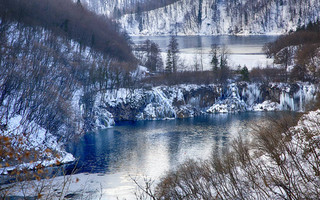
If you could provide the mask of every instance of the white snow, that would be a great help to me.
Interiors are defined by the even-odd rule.
[[[269,100],[268,100],[266,101],[265,101],[262,103],[255,104],[252,108],[254,111],[275,111],[280,110],[279,107],[280,106],[277,102],[273,102]]]
[[[246,111],[247,109],[247,104],[241,99],[239,94],[239,90],[236,84],[234,83],[228,85],[228,88],[226,92],[222,92],[220,99],[211,107],[206,111],[209,113],[220,113],[235,112]]]
[[[83,174],[78,174],[62,176],[57,177],[48,179],[43,179],[39,181],[32,181],[24,182],[13,184],[13,188],[8,191],[8,195],[21,196],[37,196],[39,190],[42,189],[43,193],[43,199],[49,199],[53,200],[64,199],[63,197],[69,194],[75,194],[74,199],[95,199],[108,200],[112,199],[116,200],[118,195],[123,198],[130,199],[135,199],[134,193],[137,189],[137,187],[130,176],[124,173],[107,174],[95,174],[81,173]],[[43,188],[41,187],[46,186]]]
[[[295,29],[300,25],[306,24],[310,21],[316,21],[319,17],[319,1],[316,0],[295,2],[284,0],[283,5],[277,7],[277,3],[273,1],[266,2],[265,7],[254,12],[245,3],[250,1],[236,1],[237,7],[227,7],[224,1],[207,0],[203,0],[201,9],[202,15],[201,24],[198,23],[198,15],[199,1],[187,0],[180,0],[170,5],[147,12],[142,12],[139,16],[136,14],[129,14],[122,16],[119,21],[123,28],[131,35],[168,35],[172,34],[185,35],[208,35],[231,34],[247,35],[258,34],[263,34],[276,35],[283,34]],[[139,20],[140,15],[142,19],[142,31],[139,30]],[[217,10],[211,9],[217,3]],[[245,14],[247,15],[247,21],[244,20]],[[227,9],[233,9],[228,14]],[[112,3],[107,3],[106,6],[110,5]]]
[[[0,174],[6,174],[10,171],[17,168],[22,169],[26,168],[29,169],[34,169],[38,165],[47,166],[56,164],[57,162],[62,163],[66,163],[71,162],[75,159],[71,154],[66,152],[63,148],[63,144],[58,142],[58,139],[40,126],[33,122],[26,122],[27,120],[22,118],[19,114],[14,117],[10,118],[7,124],[7,130],[0,133],[1,135],[9,137],[12,141],[11,140],[12,145],[16,148],[22,149],[26,151],[34,149],[38,154],[39,160],[35,160],[31,163],[19,163],[17,159],[18,164],[14,166],[5,167],[0,169]],[[57,157],[50,153],[45,151],[50,148],[50,152],[55,151],[60,155]],[[18,142],[19,137],[22,137],[22,143]],[[42,160],[43,155],[47,159]],[[21,136],[23,132],[26,136]],[[22,152],[16,152],[19,153],[24,153]]]

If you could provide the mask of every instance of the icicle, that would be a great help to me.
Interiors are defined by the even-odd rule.
[[[300,93],[299,104],[300,112],[304,111],[303,110],[303,106],[302,108],[303,102],[302,103],[303,99],[302,94],[303,86],[301,86],[300,89]],[[301,87],[302,87],[302,88],[301,89]]]

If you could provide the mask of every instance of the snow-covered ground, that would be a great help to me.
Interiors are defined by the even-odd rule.
[[[66,152],[63,147],[63,143],[58,140],[56,136],[54,136],[40,126],[33,122],[25,122],[28,121],[19,115],[9,119],[7,123],[6,131],[1,131],[0,135],[10,138],[11,144],[16,151],[15,161],[14,162],[19,163],[14,165],[0,168],[0,174],[6,174],[10,171],[17,169],[34,169],[40,165],[44,167],[57,164],[58,163],[66,163],[74,161],[74,158],[72,154]],[[31,153],[30,157],[35,156],[36,160],[29,160],[32,162],[21,162],[19,159],[19,155],[24,155],[27,151],[31,152],[35,151],[37,155],[33,155]]]
[[[32,181],[17,183],[12,185],[13,187],[9,190],[7,195],[9,196],[14,195],[12,196],[29,197],[36,196],[41,189],[43,191],[42,195],[42,199],[48,199],[53,200],[64,199],[69,196],[69,199],[90,199],[94,200],[98,199],[105,200],[115,199],[115,197],[120,196],[124,199],[136,199],[134,194],[137,190],[137,186],[133,183],[133,178],[135,178],[123,173],[107,174],[95,174],[84,173],[80,174],[61,176],[49,179],[45,179],[38,181]],[[140,179],[140,183],[142,183]]]

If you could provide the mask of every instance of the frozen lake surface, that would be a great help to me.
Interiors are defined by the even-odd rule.
[[[231,67],[236,68],[240,65],[243,67],[245,65],[250,69],[254,67],[265,67],[268,65],[272,65],[273,60],[267,58],[262,49],[265,43],[271,42],[276,40],[278,36],[263,35],[247,36],[229,36],[177,36],[177,40],[179,44],[180,56],[180,61],[186,66],[188,70],[192,70],[195,68],[193,66],[197,59],[200,62],[201,56],[203,60],[203,66],[204,70],[209,70],[211,57],[210,55],[211,45],[216,44],[220,46],[224,45],[228,48],[229,52],[229,57],[228,62]],[[170,36],[133,36],[132,39],[134,43],[139,44],[143,43],[147,39],[148,39],[158,44],[162,52],[163,61],[165,61],[167,49],[170,40]]]

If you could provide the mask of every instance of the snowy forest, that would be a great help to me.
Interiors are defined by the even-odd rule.
[[[261,0],[257,1],[247,0],[201,0],[193,1],[189,0],[169,1],[117,1],[85,0],[83,3],[88,5],[89,8],[97,13],[118,18],[121,26],[131,34],[137,35],[141,34],[150,35],[166,35],[170,34],[189,35],[236,34],[282,34],[290,31],[294,31],[297,27],[302,26],[310,22],[314,22],[319,19],[319,8],[320,2],[317,0],[304,1],[298,0]]]
[[[278,0],[110,0],[0,0],[0,199],[117,199],[119,196],[109,196],[111,183],[121,184],[115,187],[131,188],[127,199],[316,199],[320,196],[320,138],[319,122],[320,118],[320,0]],[[239,65],[235,67],[230,65],[231,50],[225,44],[209,43],[205,60],[201,51],[191,65],[192,69],[188,68],[182,55],[182,46],[178,41],[178,36],[227,36],[246,37],[272,34],[278,38],[273,41],[266,43],[258,54],[272,60],[272,65],[248,67]],[[132,178],[128,172],[141,178],[144,171],[134,172],[128,171],[120,178],[133,184],[123,186],[121,181],[111,179],[124,172],[118,170],[127,164],[119,164],[122,156],[112,154],[119,148],[129,152],[123,161],[129,163],[137,157],[140,163],[148,158],[133,151],[140,146],[121,132],[140,128],[148,122],[155,124],[144,132],[151,135],[151,139],[145,140],[139,134],[138,139],[144,142],[141,146],[148,151],[162,142],[177,139],[180,143],[167,146],[166,151],[188,144],[199,144],[198,148],[174,149],[180,156],[172,166],[163,169],[162,175],[154,180]],[[186,153],[188,149],[200,151],[206,147],[199,142],[185,142],[181,140],[183,133],[188,138],[194,137],[188,131],[195,131],[197,139],[213,131],[212,127],[202,131],[203,117],[220,116],[234,117],[257,112],[282,114],[278,119],[264,119],[262,123],[253,122],[252,131],[238,137],[224,133],[221,137],[224,141],[217,151],[206,149],[205,161]],[[77,153],[98,155],[103,151],[107,152],[105,156],[107,169],[103,171],[82,171],[86,164]],[[175,126],[184,123],[188,127],[188,119],[201,120],[200,125],[175,133],[175,127],[169,127],[170,131],[158,133],[157,123],[174,122]],[[152,37],[135,44],[132,36],[160,36],[169,37],[169,43],[163,49]],[[92,141],[86,136],[101,137],[100,133],[106,135],[93,141],[94,151],[70,147]],[[97,150],[100,142],[105,146],[115,139],[120,139],[108,150]],[[161,150],[146,157],[161,158]],[[102,180],[99,184],[85,188],[86,184]],[[209,143],[216,142],[218,136],[212,136]],[[113,189],[121,198],[123,190]],[[206,122],[211,125],[223,121],[219,120]],[[173,139],[162,139],[168,135],[175,135]],[[117,147],[121,140],[126,140],[123,146]],[[117,133],[111,136],[110,130]],[[91,164],[91,156],[87,164]],[[147,168],[141,164],[141,169]]]

